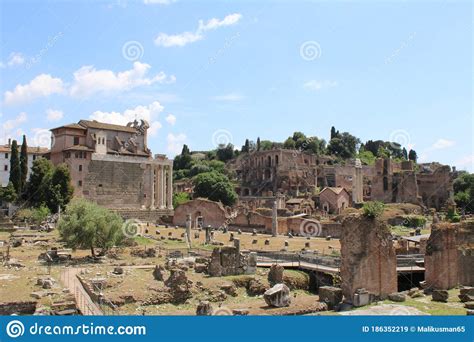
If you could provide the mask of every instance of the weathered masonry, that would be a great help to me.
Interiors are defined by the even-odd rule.
[[[172,203],[172,160],[167,159],[165,155],[158,154],[153,157],[147,146],[147,135],[148,123],[143,120],[139,123],[135,121],[124,126],[109,124],[93,121],[82,120],[75,124],[71,124],[52,129],[53,136],[51,150],[49,157],[54,164],[66,163],[70,170],[76,197],[82,197],[113,209],[138,209],[161,210],[165,214],[170,214],[173,208]]]

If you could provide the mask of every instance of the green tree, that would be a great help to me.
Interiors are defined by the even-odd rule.
[[[261,144],[260,137],[258,137],[257,140],[257,151],[260,151],[261,149]]]
[[[246,138],[245,143],[242,147],[241,152],[244,153],[249,153],[250,151],[250,143],[248,138],[247,140]]]
[[[20,192],[24,191],[25,185],[26,185],[28,170],[28,161],[27,144],[26,137],[27,136],[23,135],[23,139],[21,147],[20,156]]]
[[[470,214],[474,213],[474,174],[463,172],[456,179],[453,184],[454,190],[454,198],[457,205],[460,210]]]
[[[403,158],[404,160],[408,160],[408,153],[405,147],[403,147],[402,152]]]
[[[33,162],[31,173],[29,179],[26,184],[24,193],[23,194],[23,199],[29,203],[32,206],[38,207],[46,204],[48,196],[50,195],[51,187],[51,178],[54,171],[54,167],[52,163],[48,160],[44,158],[39,158]]]
[[[237,198],[233,185],[228,178],[228,177],[222,174],[213,171],[209,172],[200,174],[194,178],[194,191],[196,197],[202,197],[207,198],[214,201],[221,201],[225,205],[232,205],[236,202]]]
[[[339,157],[343,159],[354,158],[357,152],[357,146],[360,142],[360,140],[347,132],[337,135],[340,137],[332,138],[327,148],[328,152],[333,155]]]
[[[221,145],[223,146],[219,146],[218,150],[216,151],[216,155],[217,159],[223,162],[226,162],[230,160],[234,157],[234,147],[233,145],[229,143],[227,146]]]
[[[11,203],[15,202],[17,198],[17,194],[13,185],[10,181],[6,187],[1,187],[0,185],[0,201],[2,202]]]
[[[185,203],[191,200],[189,193],[183,192],[179,192],[181,193],[174,193],[173,196],[173,207],[176,208],[180,205]]]
[[[415,162],[416,164],[418,156],[417,155],[416,151],[411,149],[409,152],[408,157],[408,159]]]
[[[296,147],[296,142],[290,137],[284,142],[283,147],[286,149],[295,149]]]
[[[191,165],[192,159],[189,148],[185,143],[183,147],[181,154],[176,156],[173,162],[173,169],[175,170],[179,170],[190,169]]]
[[[18,152],[18,145],[16,140],[13,140],[12,143],[11,148],[10,165],[10,169],[9,182],[11,182],[12,183],[16,193],[17,194],[19,195],[21,191],[21,174],[19,157]]]
[[[69,248],[78,249],[90,249],[92,256],[95,256],[95,248],[101,248],[103,253],[112,247],[123,244],[125,235],[122,230],[123,225],[123,221],[117,214],[84,199],[74,199],[66,208],[58,224],[58,229],[61,237]]]
[[[260,147],[261,145],[261,150],[265,151],[266,150],[271,150],[273,148],[274,144],[272,141],[267,140],[263,140],[262,142],[261,140]]]
[[[336,138],[336,130],[334,126],[332,126],[331,129],[330,136],[330,140],[333,140],[331,139]]]
[[[67,204],[69,203],[72,198],[74,192],[74,188],[71,184],[71,178],[68,166],[65,164],[61,164],[55,167],[51,178],[50,189],[50,194],[47,198],[47,204],[49,208],[52,212],[57,212],[58,208],[64,209]]]
[[[364,165],[374,165],[375,163],[375,156],[369,151],[359,151],[358,157]]]
[[[371,201],[373,202],[368,202],[364,203],[363,208],[363,215],[368,218],[373,219],[374,219],[380,216],[383,212],[385,207],[384,203],[376,201]]]

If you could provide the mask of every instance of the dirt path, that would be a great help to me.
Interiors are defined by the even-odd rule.
[[[99,308],[92,300],[83,287],[77,276],[83,269],[79,268],[64,268],[61,272],[60,279],[63,284],[74,296],[78,307],[83,315],[101,316],[103,313]]]

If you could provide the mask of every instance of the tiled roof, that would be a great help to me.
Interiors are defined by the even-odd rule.
[[[346,191],[346,192],[348,191],[344,189],[346,188],[340,187],[328,187],[324,188],[321,192],[321,193],[327,190],[329,190],[333,192],[337,195],[339,195],[342,191]]]
[[[67,124],[62,126],[51,129],[51,131],[61,128],[69,128],[85,130],[87,128],[76,123],[70,123],[72,124]]]
[[[49,149],[44,147],[28,147],[27,150],[28,154],[43,154],[49,152]],[[11,152],[11,146],[5,145],[1,145],[0,148],[0,152],[4,153],[8,153]],[[21,149],[21,145],[18,145],[18,151],[20,152]]]
[[[75,145],[68,148],[64,149],[64,151],[89,151],[93,152],[95,151],[87,146],[81,145]]]
[[[87,128],[91,128],[109,130],[127,132],[132,133],[136,133],[137,131],[138,130],[132,127],[117,125],[105,123],[97,122],[99,121],[80,120],[78,124]]]

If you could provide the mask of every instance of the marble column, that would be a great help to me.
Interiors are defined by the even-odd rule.
[[[165,209],[166,207],[166,199],[165,195],[166,195],[165,191],[166,185],[165,181],[166,171],[163,165],[161,165],[160,185],[160,194],[161,198],[160,207],[161,209]]]
[[[150,209],[154,209],[155,205],[155,180],[154,165],[150,165]]]
[[[161,165],[158,165],[156,168],[155,183],[155,190],[157,202],[156,205],[157,208],[162,209],[162,188],[161,190],[162,185],[161,181],[162,167]]]
[[[167,192],[168,204],[168,209],[171,210],[173,209],[173,204],[172,200],[173,192],[172,180],[173,178],[172,167],[170,166],[168,166]]]

